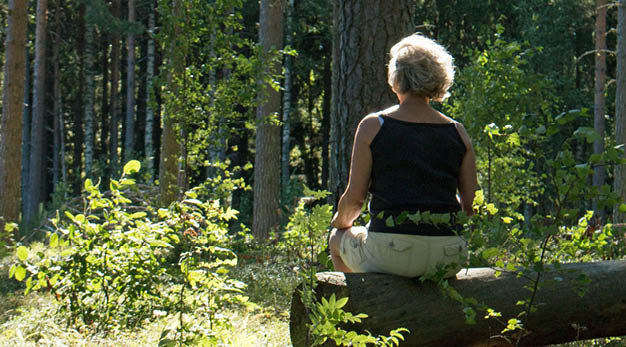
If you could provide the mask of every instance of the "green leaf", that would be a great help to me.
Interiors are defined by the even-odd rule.
[[[15,273],[14,273],[16,280],[21,281],[25,278],[26,274],[26,271],[22,266],[18,265],[15,269]]]
[[[29,254],[28,249],[24,246],[19,246],[17,249],[17,255],[18,259],[22,261],[26,261],[27,259]]]
[[[344,297],[336,301],[336,308],[341,308],[345,306],[345,305],[348,301],[348,297]]]
[[[387,227],[394,227],[394,221],[393,216],[389,216],[386,220],[385,223]]]
[[[54,233],[52,233],[50,237],[50,242],[49,244],[51,248],[54,248],[58,246],[58,243],[59,239],[58,234]]]
[[[124,174],[128,175],[139,171],[141,167],[141,163],[137,160],[132,160],[125,164],[125,165],[123,169]]]
[[[622,203],[621,205],[620,203],[619,210],[622,213],[626,213],[626,204]]]

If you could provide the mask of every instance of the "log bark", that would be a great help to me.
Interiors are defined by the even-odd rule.
[[[484,312],[477,312],[475,325],[466,324],[462,304],[443,295],[436,283],[381,274],[346,274],[335,272],[317,273],[318,286],[315,293],[319,296],[329,297],[333,292],[337,298],[348,296],[349,300],[344,310],[354,313],[365,313],[369,316],[360,325],[349,328],[360,331],[369,330],[373,335],[386,334],[391,330],[401,327],[407,328],[412,332],[405,336],[404,346],[507,346],[511,344],[501,337],[503,324],[494,319],[483,319]],[[590,263],[564,264],[557,270],[551,269],[543,273],[540,287],[535,300],[538,309],[523,320],[529,333],[522,338],[520,345],[525,346],[546,345],[593,338],[625,335],[626,328],[626,260]],[[460,273],[448,283],[465,298],[473,298],[502,314],[503,322],[515,317],[524,309],[515,303],[529,298],[531,293],[525,287],[531,281],[510,273],[495,277],[494,270],[487,268],[474,268]],[[294,347],[305,346],[308,317],[296,289],[292,299],[290,326],[291,339]],[[590,283],[581,287],[580,275],[586,275]],[[585,289],[584,295],[580,295],[580,288]]]

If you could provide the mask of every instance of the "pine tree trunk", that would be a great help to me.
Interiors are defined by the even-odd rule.
[[[125,132],[124,153],[124,160],[128,161],[134,158],[134,141],[135,131],[134,127],[135,123],[135,33],[129,32],[127,39],[127,85],[126,87],[127,95]],[[128,21],[134,24],[135,18],[135,0],[128,0]]]
[[[617,52],[616,91],[615,106],[616,104],[615,117],[615,129],[616,145],[626,144],[626,7],[625,0],[620,0],[618,8],[617,41]],[[626,201],[626,165],[617,165],[615,168],[614,190],[619,194],[621,201]],[[619,212],[618,206],[615,206],[613,212],[613,223],[621,223],[625,221],[625,215]]]
[[[144,142],[145,150],[145,154],[147,165],[146,169],[149,175],[149,182],[152,183],[155,177],[154,166],[153,132],[154,124],[154,111],[152,105],[153,86],[155,54],[155,42],[153,37],[155,29],[155,11],[154,0],[149,0],[149,6],[148,29],[147,56],[146,94],[146,121]]]
[[[31,69],[29,49],[28,46],[25,50],[25,66],[24,87],[22,124],[21,159],[21,194],[22,198],[21,207],[22,215],[28,205],[28,200],[30,196],[29,189],[29,170],[30,166],[29,162],[30,144],[31,105],[30,99],[31,89]]]
[[[287,191],[289,186],[290,176],[290,135],[291,137],[290,121],[292,90],[292,63],[293,59],[290,55],[286,55],[284,59],[284,83],[283,102],[282,149],[281,171],[282,183],[282,195],[284,200],[287,196]],[[294,0],[288,0],[288,4],[286,18],[286,25],[285,46],[291,47],[293,44],[293,24]]]
[[[606,10],[606,0],[596,0],[597,9],[595,35],[595,47],[596,51],[595,58],[595,83],[594,106],[594,127],[599,136],[598,140],[595,140],[593,145],[594,153],[599,155],[604,152],[605,114],[605,98],[604,94],[605,90],[606,74]],[[606,175],[604,165],[600,164],[596,164],[594,168],[593,181],[594,186],[599,187],[605,184]],[[599,208],[594,200],[593,207],[596,217],[604,217],[604,210]]]
[[[85,71],[85,96],[84,103],[85,147],[84,156],[85,154],[85,173],[87,178],[92,178],[92,174],[94,155],[94,99],[95,95],[94,74],[94,24],[87,20],[85,35],[85,57],[84,61]],[[92,14],[93,10],[90,4],[86,2],[86,11],[88,16]]]
[[[109,152],[110,156],[109,163],[109,171],[115,172],[119,166],[118,148],[119,146],[119,116],[120,112],[119,95],[120,69],[121,52],[120,51],[120,35],[116,33],[112,33],[111,40],[112,40],[111,57],[111,67],[110,104],[110,138],[109,143],[110,147]],[[120,18],[120,0],[112,0],[112,15],[116,18]]]
[[[182,154],[181,144],[178,141],[180,130],[177,123],[176,116],[179,112],[179,103],[174,100],[169,100],[165,102],[165,113],[162,120],[163,128],[161,140],[160,162],[159,169],[160,198],[162,206],[167,206],[178,198],[180,194],[179,180],[179,159]],[[167,79],[167,83],[170,94],[169,98],[178,98],[180,91],[179,85],[177,79],[181,77],[184,72],[184,59],[185,55],[183,39],[180,35],[181,30],[180,23],[183,19],[181,14],[182,8],[181,0],[174,0],[172,7],[174,12],[171,24],[174,25],[174,34],[168,43],[168,54],[170,69]]]
[[[259,104],[256,116],[257,122],[256,149],[254,171],[253,233],[257,240],[264,240],[268,238],[271,230],[277,228],[279,220],[280,174],[280,127],[268,121],[271,116],[280,112],[280,93],[274,90],[269,86],[264,84],[260,86]],[[270,52],[271,49],[280,50],[283,45],[283,13],[284,5],[282,0],[260,0],[260,43],[264,52]],[[280,66],[275,63],[267,67],[269,73],[276,74],[280,72]]]
[[[0,123],[0,230],[4,230],[5,222],[19,222],[21,194],[21,143],[24,90],[24,79],[26,68],[26,38],[28,20],[27,15],[28,5],[26,1],[16,0],[8,0],[8,9],[7,28],[5,44],[5,63],[4,67],[2,116]]]
[[[321,183],[322,189],[328,190],[329,184],[328,180],[329,178],[329,140],[330,134],[331,102],[332,76],[331,64],[330,63],[331,58],[325,58],[327,59],[324,65],[323,80],[324,92],[322,110],[321,134],[322,138],[322,147],[321,152],[322,160]]]
[[[330,142],[331,146],[330,165],[330,190],[336,202],[347,185],[353,141],[356,128],[361,119],[369,113],[391,106],[398,102],[387,83],[387,69],[388,53],[391,46],[414,30],[412,23],[414,2],[409,0],[390,0],[386,1],[368,0],[347,0],[334,2],[333,78],[332,79],[333,87]]]
[[[46,54],[47,0],[37,0],[35,57],[34,72],[33,107],[31,130],[31,143],[29,177],[29,185],[30,197],[25,212],[24,219],[29,224],[35,222],[38,216],[39,208],[41,201],[42,181],[43,147],[45,100]]]

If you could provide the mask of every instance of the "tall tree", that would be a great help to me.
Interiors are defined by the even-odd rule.
[[[153,87],[155,56],[155,46],[154,33],[156,24],[155,23],[155,11],[154,0],[149,0],[148,31],[147,54],[146,93],[146,121],[144,142],[147,167],[150,182],[152,182],[155,176],[154,169],[154,151],[153,144],[154,112],[151,99]]]
[[[387,1],[367,0],[334,1],[334,21],[332,95],[330,143],[331,143],[329,188],[336,202],[347,184],[349,172],[352,146],[356,128],[361,119],[367,114],[394,105],[397,101],[386,82],[387,70],[386,63],[390,47],[402,38],[414,31],[412,20],[414,9],[413,0],[391,0]]]
[[[179,126],[177,118],[181,103],[176,99],[180,97],[180,82],[183,77],[186,42],[180,37],[183,18],[183,4],[181,0],[174,0],[168,17],[164,19],[164,26],[170,31],[166,39],[168,62],[167,89],[165,107],[165,113],[162,118],[162,127],[159,175],[160,200],[162,205],[168,205],[180,196],[179,159],[182,155],[181,145],[178,141]]]
[[[61,108],[62,104],[60,82],[61,77],[60,73],[59,52],[59,46],[61,45],[60,28],[60,11],[59,0],[57,0],[55,4],[55,11],[54,32],[53,37],[54,39],[52,59],[53,69],[53,169],[52,173],[53,179],[53,186],[56,187],[61,181],[61,173],[62,161],[65,159],[60,154],[64,151],[61,147],[62,142],[61,138],[64,134],[61,113]]]
[[[619,145],[626,143],[626,7],[626,0],[619,0],[618,4],[617,45],[617,65],[616,78],[615,119],[615,131],[616,143]],[[615,168],[614,190],[619,194],[622,202],[626,202],[626,165],[618,165]],[[615,206],[613,213],[613,223],[620,223],[624,222],[624,214],[619,212],[619,206]]]
[[[280,168],[280,127],[272,122],[272,117],[280,112],[280,93],[265,82],[261,82],[259,94],[259,104],[256,117],[257,121],[256,148],[254,168],[253,232],[253,235],[260,240],[267,239],[271,230],[277,227],[279,222]],[[281,50],[283,43],[283,28],[284,18],[283,13],[284,5],[282,0],[260,0],[260,24],[259,39],[262,50],[270,56],[272,50]],[[266,66],[266,73],[276,75],[280,70],[279,62],[275,62]],[[266,81],[263,77],[260,81]]]
[[[8,0],[8,7],[7,30],[5,42],[5,63],[4,67],[2,116],[0,123],[0,233],[4,231],[5,222],[15,222],[19,220],[21,193],[21,147],[22,121],[25,67],[26,37],[28,20],[27,16],[28,2],[20,0]]]
[[[606,0],[597,0],[596,5],[597,9],[595,35],[595,78],[594,111],[594,127],[599,136],[594,142],[593,149],[595,154],[602,154],[604,150],[605,116],[605,100],[606,64],[606,15],[607,9],[606,4]],[[604,165],[600,164],[596,164],[594,168],[593,181],[593,185],[597,187],[602,186],[605,182],[606,173]],[[604,211],[597,206],[597,201],[594,201],[593,208],[595,212],[596,216],[603,217]]]
[[[31,138],[30,164],[29,175],[29,194],[24,215],[26,223],[33,223],[38,215],[38,211],[41,200],[42,183],[43,145],[45,101],[46,53],[47,29],[47,0],[37,0],[36,23],[36,35],[35,52],[34,75],[33,106],[31,129]]]
[[[124,129],[125,136],[124,141],[124,160],[128,161],[133,158],[134,149],[135,123],[135,33],[131,30],[130,30],[127,37],[127,82],[126,89],[127,93],[126,116],[126,121]],[[128,0],[128,21],[133,24],[135,20],[135,0]]]
[[[283,101],[282,148],[281,152],[282,156],[281,163],[281,170],[283,198],[286,198],[290,177],[290,134],[291,136],[290,125],[291,102],[292,96],[292,70],[293,60],[291,55],[286,55],[284,59],[284,86]],[[286,25],[285,46],[292,46],[293,42],[293,22],[294,0],[288,0],[286,19]]]
[[[111,36],[111,81],[109,97],[110,95],[110,130],[109,151],[110,155],[109,162],[109,170],[115,171],[119,165],[118,149],[119,137],[119,112],[120,107],[119,100],[120,63],[120,36],[118,32],[114,31]],[[120,18],[120,0],[113,0],[111,6],[111,11],[114,18]]]
[[[84,118],[85,139],[85,172],[87,176],[91,178],[92,174],[94,155],[94,141],[95,137],[94,128],[94,101],[95,97],[94,70],[94,20],[93,16],[95,15],[91,2],[86,2],[86,9],[87,15],[85,35],[85,54],[84,58],[85,80]]]

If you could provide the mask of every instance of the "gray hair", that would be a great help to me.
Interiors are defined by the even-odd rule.
[[[446,49],[436,42],[419,34],[414,34],[403,39],[392,47],[390,51],[390,59],[388,67],[388,83],[397,92],[403,94],[408,93],[430,98],[434,101],[444,101],[449,95],[448,91],[454,81],[454,70],[453,59]]]

